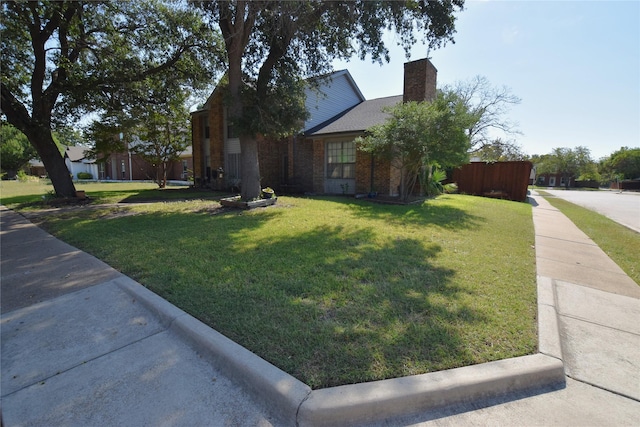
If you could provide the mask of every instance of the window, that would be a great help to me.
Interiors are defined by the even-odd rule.
[[[241,173],[240,156],[242,155],[239,153],[227,154],[226,172],[225,170],[226,178],[231,179],[240,179]]]
[[[229,139],[238,138],[238,136],[236,132],[235,127],[228,122],[227,129],[227,136]]]
[[[233,126],[229,117],[228,111],[229,110],[225,109],[225,116],[226,134],[226,138],[229,139],[234,139],[238,138],[238,135],[235,126]]]
[[[210,133],[209,120],[207,116],[204,116],[203,119],[203,134],[205,139],[209,139],[210,137]]]
[[[327,178],[338,179],[355,179],[355,154],[356,150],[354,141],[350,141],[348,142],[329,142],[327,145]]]

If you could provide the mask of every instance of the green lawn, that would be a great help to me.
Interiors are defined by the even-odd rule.
[[[212,199],[220,198],[221,194],[215,192],[195,190],[182,185],[169,186],[164,189],[159,189],[157,184],[149,182],[75,182],[76,190],[84,190],[91,198],[93,204],[141,202],[182,199],[195,199],[199,198]],[[49,180],[34,180],[25,182],[15,181],[0,181],[0,200],[3,204],[13,208],[41,208],[40,203],[44,198],[53,197],[53,188]]]
[[[640,234],[596,212],[577,205],[539,190],[540,194],[565,215],[588,236],[630,277],[640,286],[640,265],[637,260],[640,253]]]
[[[201,199],[104,208],[63,210],[40,218],[42,226],[60,238],[97,256],[209,325],[314,388],[318,388],[423,373],[535,353],[537,349],[534,233],[529,204],[459,195],[445,195],[416,206],[379,205],[349,198],[279,198],[277,206],[246,212],[223,210],[216,201]]]

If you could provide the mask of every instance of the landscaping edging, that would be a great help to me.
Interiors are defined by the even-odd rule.
[[[239,196],[235,197],[220,199],[220,203],[222,206],[242,209],[246,209],[244,210],[273,205],[277,202],[277,197],[266,199],[260,199],[252,201],[242,201]]]
[[[119,287],[132,295],[160,318],[170,331],[178,335],[200,354],[207,358],[258,400],[264,402],[283,423],[294,426],[333,426],[380,421],[402,415],[407,415],[458,403],[501,396],[514,392],[553,387],[555,389],[565,387],[565,375],[561,352],[555,305],[555,285],[551,279],[538,276],[539,350],[537,354],[425,374],[315,390],[199,321],[126,276],[114,280]]]

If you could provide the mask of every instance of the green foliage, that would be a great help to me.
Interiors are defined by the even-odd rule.
[[[347,2],[272,1],[230,2],[222,1],[210,2],[192,1],[193,4],[209,13],[212,21],[217,23],[224,38],[228,71],[228,96],[229,118],[238,128],[243,159],[242,178],[242,198],[248,201],[260,195],[260,177],[257,145],[255,139],[257,133],[279,136],[298,131],[307,113],[304,111],[302,79],[328,73],[332,60],[358,55],[363,59],[369,55],[375,62],[389,61],[389,53],[383,41],[384,30],[393,30],[398,36],[399,41],[407,53],[416,42],[415,33],[422,35],[422,41],[434,49],[453,39],[455,18],[454,11],[463,9],[464,0],[442,0],[425,2],[414,0],[378,2],[360,0]]]
[[[77,1],[53,2],[2,2],[2,16],[0,31],[1,62],[3,66],[2,81],[2,109],[8,121],[23,132],[40,153],[59,196],[75,197],[75,187],[65,170],[64,159],[51,149],[55,144],[50,131],[61,124],[75,121],[84,113],[124,109],[141,89],[132,89],[133,85],[157,74],[163,74],[164,78],[182,82],[191,86],[196,90],[208,83],[220,64],[219,47],[222,43],[216,32],[211,30],[197,9],[187,7],[186,3],[168,0],[84,2]]]
[[[578,180],[585,181],[594,181],[601,182],[602,178],[598,170],[598,165],[594,162],[589,162],[582,168],[579,175]]]
[[[546,155],[533,157],[532,160],[536,166],[537,174],[550,173],[557,173],[562,174],[565,179],[566,186],[568,187],[572,178],[576,178],[583,174],[587,176],[594,174],[593,166],[594,162],[591,158],[590,152],[588,148],[581,146],[572,149],[564,147],[560,148],[554,148],[550,154]]]
[[[93,179],[93,175],[91,173],[85,172],[78,172],[77,174],[77,178],[79,179],[88,180]]]
[[[441,169],[435,168],[431,174],[431,178],[429,181],[427,193],[431,196],[435,196],[444,193],[445,189],[442,183],[447,177],[447,173]]]
[[[356,142],[361,150],[390,160],[393,166],[399,169],[401,174],[401,196],[405,201],[411,195],[420,176],[426,177],[430,172],[431,167],[436,164],[442,167],[456,166],[468,161],[469,138],[466,133],[472,119],[465,106],[453,92],[439,92],[434,102],[413,102],[403,103],[387,110],[391,116],[385,123],[369,128],[367,136],[358,138]]]
[[[26,136],[16,128],[3,120],[2,119],[0,131],[0,166],[2,170],[7,173],[7,177],[11,178],[15,177],[17,172],[31,160],[37,157],[37,153],[33,147],[29,142]]]
[[[640,178],[640,147],[634,148],[622,147],[601,162],[602,176],[610,181],[617,179],[633,179]]]

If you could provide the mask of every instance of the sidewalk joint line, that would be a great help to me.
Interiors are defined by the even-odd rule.
[[[633,397],[617,391],[601,386],[585,380],[579,379],[570,375],[566,376],[576,381],[599,389],[619,396],[625,398],[638,402],[640,402],[640,399]]]
[[[132,345],[167,331],[165,328],[156,332],[131,342],[122,346],[101,354],[89,359],[83,361],[72,366],[56,372],[56,373],[45,378],[39,379],[16,390],[6,395],[1,395],[2,399],[6,398],[26,389],[41,383],[45,383],[51,379],[55,377],[59,376],[79,367],[87,364],[106,356],[126,348]]]

